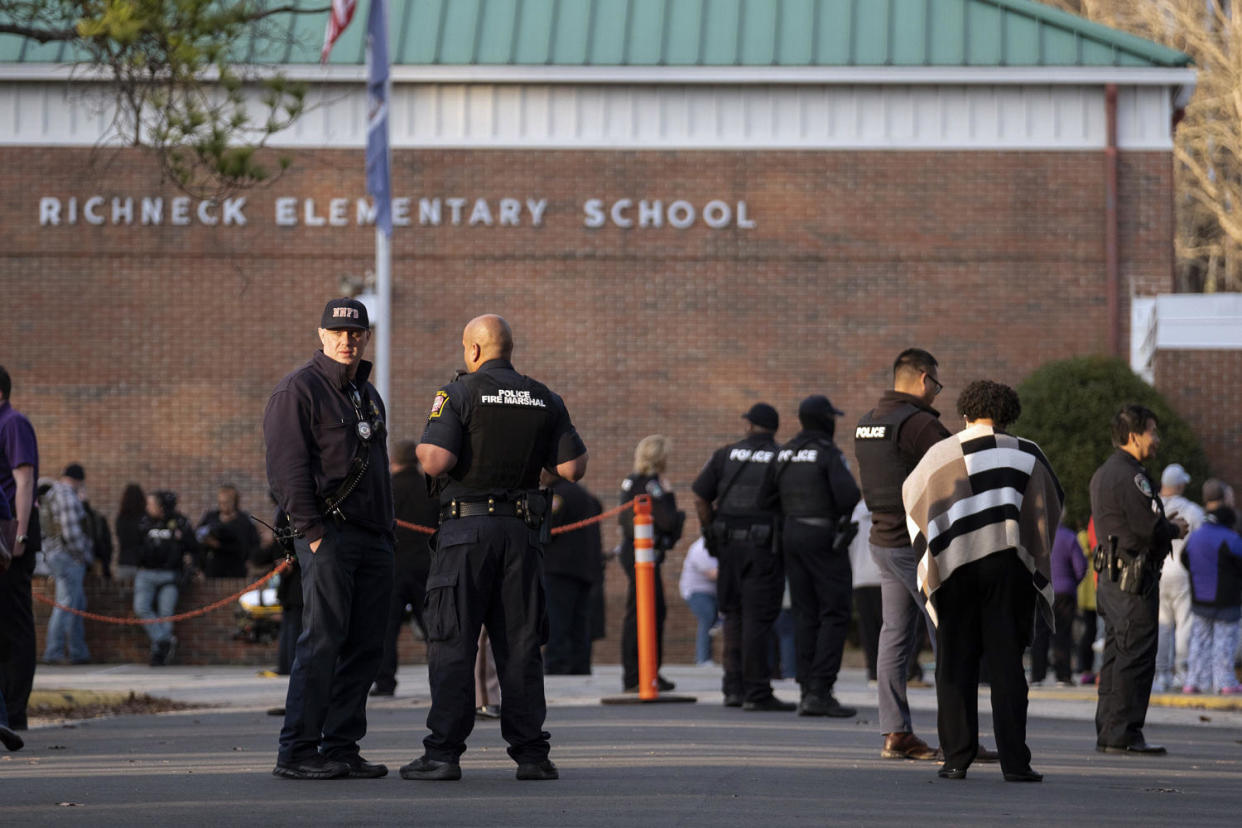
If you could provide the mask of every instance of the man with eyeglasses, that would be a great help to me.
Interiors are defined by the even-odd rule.
[[[305,365],[281,379],[268,402],[263,421],[269,484],[275,499],[297,534],[295,545],[301,572],[304,603],[303,624],[289,681],[275,775],[291,779],[376,778],[386,775],[387,767],[361,759],[358,743],[367,731],[365,699],[381,664],[394,574],[394,508],[386,444],[385,407],[376,389],[368,380],[372,364],[362,358],[370,338],[367,308],[354,298],[338,298],[326,303],[317,332],[322,346]]]
[[[924,608],[925,598],[916,586],[918,557],[909,535],[902,498],[902,484],[930,447],[951,434],[939,420],[939,413],[931,404],[944,387],[938,379],[938,362],[928,351],[913,348],[903,351],[893,363],[893,389],[884,392],[876,406],[862,417],[855,431],[855,447],[863,497],[872,513],[871,553],[880,571],[883,624],[880,635],[877,659],[878,706],[881,730],[885,738],[881,758],[929,760],[942,759],[940,749],[930,747],[913,733],[907,694],[907,679],[910,660],[916,657],[922,636],[920,624],[926,624],[934,642],[934,630]]]

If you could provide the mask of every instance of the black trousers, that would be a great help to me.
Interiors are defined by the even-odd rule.
[[[785,578],[782,557],[767,547],[759,547],[745,542],[734,542],[722,546],[718,551],[717,599],[723,617],[723,674],[722,689],[725,695],[742,695],[745,701],[758,701],[772,694],[768,661],[770,636],[774,622],[779,612],[784,590]]]
[[[1097,746],[1125,747],[1144,740],[1142,734],[1154,676],[1158,637],[1158,579],[1148,577],[1141,594],[1124,593],[1108,578],[1100,577],[1097,593],[1097,605],[1105,624],[1105,642],[1098,684],[1098,696],[1096,716]]]
[[[407,604],[413,607],[416,622],[425,629],[422,616],[425,597],[425,588],[428,572],[423,567],[398,564],[395,570],[395,582],[388,611],[383,653],[375,683],[378,688],[392,690],[397,686],[396,674],[398,667],[398,641]]]
[[[280,675],[290,675],[295,660],[297,643],[302,631],[302,622],[303,608],[299,606],[282,610],[282,617],[279,634],[276,672]]]
[[[1072,634],[1072,626],[1077,606],[1077,593],[1067,593],[1054,595],[1053,612],[1056,630],[1052,630],[1044,619],[1043,614],[1037,614],[1035,621],[1035,630],[1031,648],[1031,681],[1042,681],[1046,676],[1049,663],[1048,654],[1050,641],[1052,646],[1052,665],[1057,682],[1069,682],[1072,677],[1070,654]]]
[[[511,757],[519,763],[543,761],[549,754],[549,734],[543,730],[546,708],[541,647],[547,642],[548,632],[542,576],[542,550],[536,534],[519,518],[479,516],[445,521],[439,530],[428,579],[424,616],[428,638],[428,662],[432,705],[426,721],[431,733],[423,740],[427,757],[440,761],[458,762],[475,722],[474,672],[480,628],[486,624],[502,692],[501,731]]]
[[[1076,655],[1079,672],[1094,673],[1095,665],[1095,656],[1094,647],[1098,626],[1098,618],[1097,611],[1085,609],[1081,612],[1083,627],[1082,634],[1076,645]],[[1087,577],[1095,577],[1090,572]]]
[[[853,590],[854,604],[857,613],[860,644],[865,654],[868,680],[875,681],[877,677],[877,661],[880,630],[882,626],[882,590],[879,585],[858,587]],[[910,661],[917,666],[917,657]]]
[[[623,688],[636,687],[639,682],[636,583],[631,554],[631,564],[627,570],[627,586],[625,610],[621,632],[621,656],[623,672]],[[654,567],[654,580],[656,624],[657,666],[662,665],[664,646],[664,631],[667,612],[660,565]],[[625,569],[625,555],[620,558]]]
[[[1028,692],[1021,656],[1031,639],[1036,597],[1030,574],[1012,550],[1004,550],[956,568],[933,595],[938,616],[936,680],[939,737],[946,767],[967,768],[978,751],[978,689],[981,657],[989,673],[993,724],[1002,770],[1008,774],[1029,768],[1031,755],[1026,743]]]
[[[22,558],[15,559],[9,569],[0,576],[0,634],[7,644],[7,656],[0,660],[0,690],[7,706],[9,725],[14,730],[27,730],[27,704],[32,689],[36,663],[36,634],[33,612],[31,587],[35,553],[27,550]]]
[[[330,522],[316,552],[312,553],[305,539],[295,542],[301,569],[304,605],[303,626],[289,680],[284,724],[280,736],[280,761],[299,761],[318,751],[330,756],[356,755],[367,728],[365,708],[368,691],[379,668],[393,577],[393,552],[390,538],[350,525]]]
[[[545,673],[550,674],[590,675],[591,670],[591,637],[590,598],[592,583],[563,575],[548,574],[544,576],[547,601],[548,637],[545,655]]]
[[[831,691],[839,673],[845,641],[849,626],[852,573],[847,551],[833,551],[835,533],[832,526],[815,526],[789,517],[785,520],[782,545],[795,627],[796,679],[804,691]]]

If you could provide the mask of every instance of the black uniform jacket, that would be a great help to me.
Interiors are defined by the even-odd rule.
[[[1162,557],[1170,550],[1170,542],[1178,533],[1176,526],[1166,519],[1156,485],[1140,462],[1127,452],[1118,449],[1097,469],[1090,482],[1090,501],[1097,539],[1105,545],[1109,536],[1118,537],[1118,549],[1132,555],[1147,552]]]
[[[346,479],[361,439],[358,433],[359,412],[370,423],[387,419],[383,402],[375,388],[367,381],[372,365],[365,360],[360,363],[353,383],[363,394],[362,410],[356,409],[350,395],[348,367],[318,351],[308,363],[281,379],[268,402],[264,417],[268,481],[279,506],[288,513],[295,528],[303,533],[309,543],[321,538],[325,532],[323,506]],[[368,463],[366,474],[340,506],[347,521],[378,533],[393,535],[394,515],[386,442],[386,429],[379,428],[367,443]]]

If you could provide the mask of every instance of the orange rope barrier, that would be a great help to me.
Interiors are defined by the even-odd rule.
[[[289,569],[291,565],[290,560],[284,560],[268,574],[236,593],[198,609],[163,618],[144,619],[112,617],[66,607],[42,595],[34,594],[34,599],[60,610],[94,621],[123,625],[144,625],[162,622],[177,622],[207,614],[235,602],[244,594],[261,587],[275,576]],[[573,523],[553,528],[550,534],[557,535],[600,522],[633,506],[635,501],[631,500],[595,516]],[[396,519],[396,525],[406,529],[429,535],[435,533],[436,529]]]
[[[634,501],[630,500],[616,507],[605,511],[598,515],[576,522],[553,528],[550,534],[557,535],[576,530],[616,515],[633,506]],[[402,528],[430,535],[435,532],[436,528],[415,524],[400,520],[396,520],[396,525]]]
[[[198,609],[163,618],[142,619],[134,618],[117,618],[66,607],[37,593],[33,595],[35,600],[89,620],[122,625],[144,625],[162,622],[176,622],[204,615],[235,602],[245,593],[261,587],[276,575],[286,571],[291,565],[290,560],[284,560],[262,578],[236,593]]]

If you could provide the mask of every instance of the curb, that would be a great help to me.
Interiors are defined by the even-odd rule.
[[[1242,697],[1226,697],[1203,694],[1191,694],[1155,693],[1150,696],[1149,706],[1154,707],[1213,710],[1218,711],[1242,711]],[[1032,687],[1028,692],[1029,699],[1072,701],[1095,701],[1099,696],[1094,688],[1081,690],[1073,689],[1059,689],[1055,690]]]

